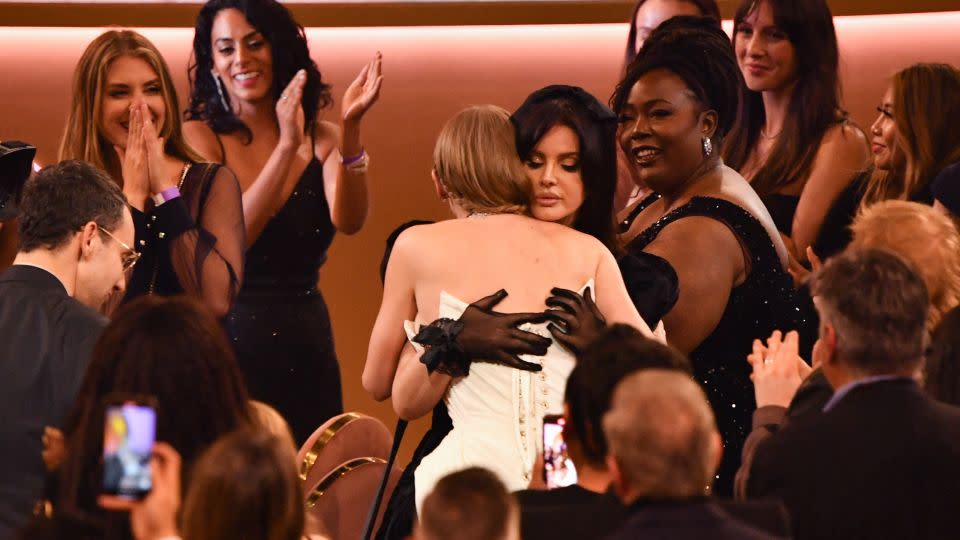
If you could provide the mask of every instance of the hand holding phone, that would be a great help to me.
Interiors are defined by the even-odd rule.
[[[543,445],[544,479],[548,490],[577,484],[577,473],[573,462],[569,456],[566,443],[563,434],[566,420],[560,415],[545,415],[543,422]]]
[[[131,502],[144,498],[151,491],[152,479],[150,463],[154,448],[156,427],[156,408],[151,398],[117,398],[109,399],[105,409],[104,429],[102,495],[109,499]]]

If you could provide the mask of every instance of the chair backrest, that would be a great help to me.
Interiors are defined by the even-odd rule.
[[[389,455],[392,441],[392,434],[378,419],[359,413],[350,412],[335,416],[319,427],[305,442],[298,453],[299,475],[304,484],[304,495],[323,478],[342,464],[356,458],[364,457],[377,458],[385,461]]]
[[[331,419],[315,431],[307,440],[298,454],[299,471],[302,481],[307,512],[321,522],[330,538],[352,540],[359,538],[385,472],[393,438],[389,430],[377,419],[358,413],[346,413]],[[402,473],[402,469],[394,466],[389,473],[384,500],[389,498]],[[385,504],[378,513],[374,529],[378,528]]]

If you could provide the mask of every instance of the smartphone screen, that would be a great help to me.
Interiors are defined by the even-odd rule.
[[[103,493],[130,500],[141,499],[151,490],[151,480],[150,461],[155,439],[156,421],[156,410],[148,404],[140,401],[131,400],[118,403],[110,403],[106,408],[104,430],[103,473]]]
[[[558,415],[546,415],[544,419],[543,429],[544,479],[548,489],[570,486],[577,483],[577,475],[575,467],[569,456],[566,443],[563,436],[565,421],[563,417]]]

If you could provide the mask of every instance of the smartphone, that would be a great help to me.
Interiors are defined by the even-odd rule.
[[[140,500],[148,494],[152,487],[152,478],[150,464],[156,433],[156,411],[155,400],[148,397],[117,397],[108,398],[105,410],[104,427],[102,494],[106,496],[128,501]]]
[[[544,480],[548,489],[570,486],[577,483],[577,475],[575,467],[569,456],[564,436],[565,419],[559,415],[545,415],[543,423]]]

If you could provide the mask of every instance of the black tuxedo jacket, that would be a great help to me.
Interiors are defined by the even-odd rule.
[[[525,540],[547,540],[604,538],[623,527],[625,522],[631,518],[634,510],[642,509],[646,516],[640,521],[647,526],[664,517],[662,534],[679,534],[683,531],[699,531],[707,523],[713,525],[730,519],[778,538],[790,537],[789,521],[783,506],[776,502],[762,501],[738,502],[707,498],[683,503],[670,503],[640,502],[631,507],[624,507],[612,492],[594,493],[576,485],[547,491],[527,490],[515,492],[521,511],[521,537]],[[704,520],[679,525],[665,518],[669,515],[676,516],[680,522],[699,515]]]
[[[913,540],[960,538],[960,409],[933,401],[911,380],[899,379],[855,387],[825,413],[797,418],[757,447],[746,492],[749,497],[780,497],[790,513],[794,536],[799,539],[909,539]]]
[[[0,539],[11,537],[14,530],[26,521],[36,500],[41,498],[46,469],[41,456],[43,427],[48,426],[59,427],[69,412],[84,375],[92,348],[107,322],[103,317],[70,297],[58,279],[44,269],[16,264],[0,274]]]

